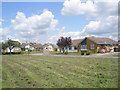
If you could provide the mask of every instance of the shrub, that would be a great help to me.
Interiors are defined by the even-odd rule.
[[[10,52],[4,52],[1,54],[6,55],[10,55]],[[11,52],[11,54],[21,54],[21,52]]]
[[[69,53],[67,52],[63,53],[66,55]]]
[[[21,51],[21,54],[25,54],[26,52],[25,51]]]
[[[25,51],[25,48],[21,48],[22,51]]]
[[[28,49],[28,54],[31,54],[29,53],[33,51],[30,49]]]
[[[81,52],[81,55],[84,55],[84,52]]]
[[[98,49],[97,53],[101,53],[101,51],[102,50]]]
[[[86,55],[90,55],[90,52],[86,52]]]
[[[97,53],[102,53],[99,51],[97,51]]]

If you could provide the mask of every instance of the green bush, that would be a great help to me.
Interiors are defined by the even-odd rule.
[[[90,55],[90,52],[86,52],[86,55]]]
[[[67,52],[63,53],[66,55],[69,53]]]
[[[10,55],[10,52],[4,52],[1,54],[6,55]],[[11,54],[21,54],[21,52],[11,52]]]
[[[100,49],[98,49],[97,53],[101,53]]]
[[[84,52],[81,52],[81,55],[84,55]]]
[[[25,48],[21,48],[22,51],[25,51]]]
[[[30,49],[28,49],[28,54],[31,54],[29,53],[33,51]]]
[[[21,51],[21,54],[25,54],[26,52],[25,51]]]

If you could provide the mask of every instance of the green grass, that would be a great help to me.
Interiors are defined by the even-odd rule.
[[[50,52],[50,54],[57,55],[67,55],[65,53],[59,52]],[[81,53],[73,52],[68,52],[67,56],[68,55],[81,55]],[[90,53],[90,55],[93,54],[101,54],[99,53]],[[86,55],[86,53],[83,54]]]
[[[116,58],[93,58],[73,57],[61,57],[55,56],[57,57],[49,56],[37,56],[17,55],[13,55],[9,56],[4,54],[2,64],[3,65],[2,70],[3,68],[2,75],[3,73],[2,78],[3,78],[2,82],[3,88],[117,88],[118,82],[118,59]]]
[[[120,57],[120,54],[116,54],[112,56],[119,57]]]
[[[59,52],[50,52],[50,54],[59,55],[65,55],[65,53]],[[68,55],[81,55],[81,53],[80,53],[71,52],[71,53],[66,54]]]
[[[37,53],[43,53],[43,51],[31,51],[30,53],[32,54]]]

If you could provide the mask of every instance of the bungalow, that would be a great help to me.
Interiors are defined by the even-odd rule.
[[[69,47],[67,51],[70,52],[79,52],[79,43],[84,39],[75,39],[77,40],[72,40],[72,44],[71,47]]]
[[[27,43],[22,43],[21,48],[26,51],[28,50],[26,49],[29,49],[33,51],[33,50],[40,51],[43,49],[41,44],[39,43],[29,43],[25,42]]]
[[[53,51],[58,51],[58,46],[54,44],[48,43],[47,43],[43,45],[43,50],[44,52]]]
[[[79,51],[82,52],[101,52],[102,48],[103,49],[107,52],[114,52],[116,47],[117,49],[118,47],[118,43],[115,41],[109,38],[99,37],[86,37],[86,38],[82,40],[79,44]]]
[[[32,44],[28,43],[22,43],[21,47],[23,51],[24,50],[27,51],[28,49],[33,50],[35,49]]]
[[[43,45],[39,43],[34,43],[30,46],[33,46],[35,51],[43,51]]]
[[[71,47],[69,47],[67,51],[70,52],[101,52],[102,48],[103,49],[107,52],[112,52],[116,51],[116,50],[118,47],[118,43],[115,41],[109,38],[99,37],[86,37],[83,39],[72,40],[72,43]]]
[[[21,52],[21,48],[19,47],[14,47],[11,51],[12,52]],[[10,52],[10,49],[8,48],[7,48],[2,52]]]

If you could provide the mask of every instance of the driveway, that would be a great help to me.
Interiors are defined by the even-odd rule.
[[[117,55],[118,53],[119,52],[112,52],[114,53],[109,53],[99,54],[85,55],[55,55],[47,53],[39,53],[29,54],[32,55],[38,55],[51,56],[58,56],[71,57],[96,57],[100,58],[98,57],[103,58],[120,58],[120,57],[116,56],[112,56],[114,55]],[[120,53],[119,53],[119,54],[120,54]]]

